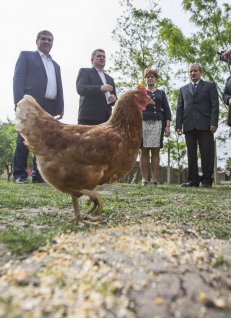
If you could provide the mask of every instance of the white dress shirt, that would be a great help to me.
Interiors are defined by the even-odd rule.
[[[103,83],[103,84],[107,84],[105,75],[103,71],[96,69],[97,70],[100,77]],[[105,96],[107,101],[107,104],[111,104],[110,103],[108,100],[109,95],[110,97],[110,92],[105,92]]]
[[[46,71],[47,77],[47,86],[45,96],[45,98],[50,99],[56,99],[57,93],[57,85],[55,69],[52,61],[50,57],[51,56],[46,56],[43,52],[39,51],[38,51],[40,55],[44,65]]]

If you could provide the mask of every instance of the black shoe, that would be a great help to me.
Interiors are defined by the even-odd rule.
[[[19,177],[14,181],[18,184],[24,184],[28,183],[28,179],[27,178]]]
[[[144,181],[141,183],[141,186],[147,186],[148,184],[148,182]]]
[[[32,183],[45,183],[45,181],[41,178],[32,178]]]
[[[190,181],[190,182],[184,183],[180,186],[184,187],[199,187],[199,183],[197,183]]]
[[[152,186],[156,186],[155,187],[157,186],[157,182],[156,181],[152,181],[154,182],[151,182]]]
[[[201,183],[200,186],[201,187],[207,188],[211,188],[213,186],[210,184]]]

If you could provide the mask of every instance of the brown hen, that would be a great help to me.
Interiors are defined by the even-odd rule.
[[[104,124],[92,126],[63,124],[44,111],[32,97],[27,94],[17,105],[15,126],[25,139],[25,144],[36,154],[38,166],[42,176],[47,182],[55,188],[71,195],[74,207],[76,223],[80,221],[84,222],[81,217],[78,202],[78,198],[83,195],[87,195],[94,204],[94,211],[98,214],[101,212],[103,204],[102,200],[98,194],[92,190],[98,185],[115,181],[125,176],[133,166],[137,156],[141,142],[142,134],[142,120],[141,111],[148,104],[152,103],[144,88],[142,88],[124,93],[118,100],[111,118]]]

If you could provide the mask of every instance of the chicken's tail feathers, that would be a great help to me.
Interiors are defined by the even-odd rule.
[[[21,99],[17,104],[16,111],[16,115],[15,124],[16,128],[20,133],[25,128],[33,127],[37,118],[52,117],[51,115],[44,111],[33,97],[29,95],[24,95],[23,99]]]
[[[17,103],[15,124],[16,128],[20,133],[24,139],[24,143],[37,155],[46,153],[50,149],[51,145],[50,144],[55,142],[55,136],[56,130],[54,128],[61,124],[51,115],[44,110],[31,95],[24,95],[23,99]]]

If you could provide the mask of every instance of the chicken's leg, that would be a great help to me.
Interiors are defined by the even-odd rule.
[[[74,211],[75,215],[75,219],[76,225],[78,225],[80,221],[81,222],[85,224],[92,225],[98,225],[98,223],[87,221],[83,220],[80,214],[79,204],[78,197],[74,195],[71,195],[73,203]],[[99,212],[102,210],[102,201],[100,198],[101,202],[101,206],[100,204],[101,210]],[[87,189],[86,191],[88,191]],[[92,192],[91,190],[90,192]]]
[[[74,209],[75,216],[75,220],[77,225],[79,224],[79,221],[82,221],[80,213],[79,206],[78,197],[77,197],[73,195],[71,195]]]
[[[90,200],[94,203],[94,205],[90,212],[95,212],[98,216],[101,212],[103,207],[103,202],[100,196],[96,192],[84,189],[79,192],[83,195],[84,195],[88,196]]]

